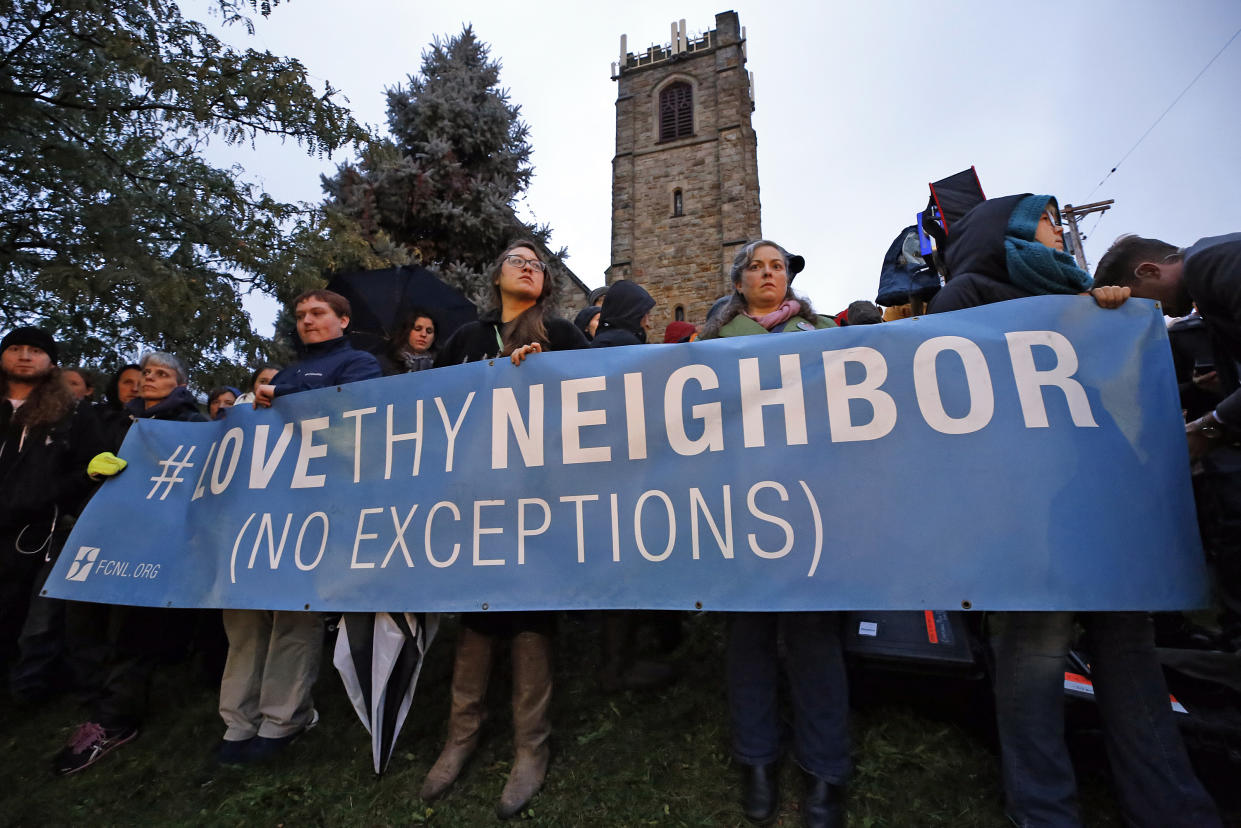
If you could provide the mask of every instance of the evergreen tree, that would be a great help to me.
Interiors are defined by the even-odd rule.
[[[253,330],[239,300],[252,288],[287,299],[309,283],[305,273],[290,268],[285,248],[294,222],[316,222],[310,208],[280,203],[241,178],[241,169],[219,169],[205,162],[201,149],[213,138],[237,145],[264,134],[292,140],[310,153],[323,155],[365,135],[329,87],[317,92],[299,61],[262,52],[229,48],[168,0],[0,0],[0,279],[0,325],[42,324],[66,344],[66,359],[110,364],[145,347],[159,347],[181,355],[202,386],[223,375],[229,359],[256,359],[270,344]],[[227,21],[249,24],[241,14],[247,0],[217,0]],[[271,0],[249,5],[267,14]]]
[[[548,227],[525,225],[514,213],[514,204],[532,177],[528,126],[520,120],[520,106],[510,103],[508,92],[499,86],[501,63],[489,59],[488,49],[467,25],[458,36],[435,40],[423,54],[420,75],[410,75],[408,85],[387,90],[389,137],[374,139],[363,148],[356,163],[342,164],[333,178],[324,177],[326,224],[308,233],[309,256],[326,269],[370,268],[419,262],[434,269],[481,303],[490,291],[484,273],[507,241],[521,235],[545,245],[551,235]],[[558,266],[564,250],[551,253]]]

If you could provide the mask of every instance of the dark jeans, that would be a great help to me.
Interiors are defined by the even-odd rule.
[[[19,635],[26,619],[33,587],[40,568],[44,562],[44,554],[30,555],[18,553],[16,546],[17,532],[0,531],[0,668],[6,668],[17,660]]]
[[[848,729],[848,689],[842,653],[839,614],[826,612],[794,612],[786,613],[730,613],[727,652],[727,678],[734,756],[741,765],[760,765],[774,762],[780,754],[782,736],[777,704],[779,671],[778,637],[782,632],[787,658],[785,665],[793,704],[792,748],[795,760],[807,773],[835,784],[843,784],[851,770]]]
[[[86,702],[90,711],[90,719],[108,728],[140,726],[147,710],[149,684],[156,666],[185,651],[194,619],[193,610],[66,602],[67,645],[75,658],[92,669],[86,680]]]
[[[65,625],[65,601],[34,594],[31,599],[26,618],[19,637],[19,656],[9,672],[10,689],[13,695],[33,702],[39,700],[60,689],[65,684],[71,682],[71,675],[65,675]],[[41,584],[41,577],[35,584]]]
[[[502,612],[478,612],[460,613],[460,623],[477,633],[499,638],[510,639],[523,632],[535,632],[548,637],[554,637],[556,626],[556,613],[551,611],[506,611]]]
[[[1215,596],[1223,611],[1222,621],[1226,635],[1236,635],[1241,627],[1241,448],[1226,445],[1218,447],[1201,459],[1193,478],[1199,526],[1213,580]]]
[[[1170,706],[1166,683],[1154,651],[1153,627],[1147,613],[1078,613],[1091,641],[1093,683],[1121,810],[1128,825],[1161,828],[1184,826],[1202,828],[1221,825],[1215,806],[1192,769]],[[998,727],[1002,751],[1002,771],[1009,817],[1020,826],[1081,826],[1073,768],[1064,740],[1063,675],[1074,628],[1074,612],[1011,612],[1002,617],[1003,628],[995,641],[995,690]]]

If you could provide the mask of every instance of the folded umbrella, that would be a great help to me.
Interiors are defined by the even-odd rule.
[[[409,711],[426,652],[438,630],[438,614],[381,612],[377,613],[346,613],[341,621],[333,659],[354,709],[371,736],[374,770],[381,775],[390,760],[396,739]]]

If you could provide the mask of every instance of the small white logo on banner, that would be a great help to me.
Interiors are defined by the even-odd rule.
[[[96,547],[83,546],[79,548],[75,558],[66,575],[67,580],[82,582],[86,580],[101,549]]]

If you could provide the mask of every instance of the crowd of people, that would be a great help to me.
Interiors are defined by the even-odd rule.
[[[316,613],[260,610],[168,610],[59,601],[38,593],[72,525],[99,482],[125,469],[118,449],[134,419],[194,422],[229,417],[236,406],[267,407],[296,392],[474,361],[509,358],[516,366],[543,352],[646,344],[656,301],[639,284],[622,280],[596,292],[572,323],[550,313],[551,279],[537,244],[516,240],[500,253],[490,271],[491,306],[441,342],[434,308],[413,308],[388,348],[377,354],[356,350],[346,335],[352,311],[346,298],[327,290],[308,291],[293,302],[300,357],[288,366],[255,365],[248,389],[211,388],[204,411],[177,356],[154,351],[114,372],[97,402],[94,371],[59,366],[59,346],[48,331],[16,327],[0,341],[0,648],[14,704],[35,704],[68,685],[88,698],[87,720],[53,759],[56,774],[75,774],[136,737],[144,717],[148,679],[170,650],[194,642],[219,680],[220,762],[242,764],[273,759],[318,720],[312,694],[324,648],[325,621]],[[1094,642],[1096,688],[1120,806],[1128,824],[1218,826],[1217,808],[1194,774],[1169,707],[1166,684],[1155,656],[1151,619],[1147,613],[1011,612],[996,620],[994,687],[1007,815],[1018,826],[1079,826],[1074,775],[1063,737],[1062,665],[1077,623]],[[1065,253],[1057,203],[1051,196],[1025,194],[987,200],[958,221],[942,254],[950,278],[929,305],[931,314],[1042,294],[1082,294],[1103,309],[1117,308],[1131,296],[1160,299],[1168,313],[1187,314],[1194,302],[1212,337],[1215,398],[1186,428],[1194,457],[1230,443],[1241,422],[1236,360],[1241,356],[1241,235],[1204,240],[1186,251],[1156,240],[1122,237],[1104,257],[1093,280]],[[806,826],[843,826],[851,757],[848,693],[839,614],[826,612],[732,612],[727,620],[726,673],[734,761],[741,769],[739,802],[747,820],[770,822],[778,808],[777,766],[787,746],[804,775],[800,814]],[[541,788],[549,767],[556,616],[550,612],[462,613],[455,646],[446,739],[419,792],[428,801],[442,797],[459,778],[478,744],[494,657],[500,645],[511,648],[514,760],[496,812],[503,819],[520,813]],[[754,240],[740,249],[730,270],[733,288],[701,323],[673,322],[664,333],[664,342],[821,330],[900,317],[861,301],[835,317],[819,314],[791,285],[805,261],[771,240]],[[601,681],[606,690],[655,690],[677,677],[664,657],[681,639],[675,613],[600,612]],[[657,626],[662,653],[636,653],[636,629],[645,623]],[[782,669],[793,710],[788,740],[779,709]]]

